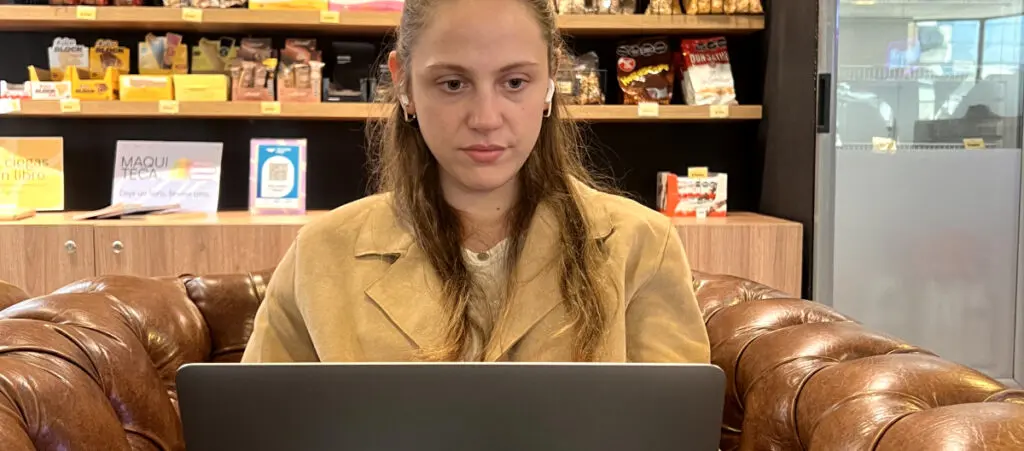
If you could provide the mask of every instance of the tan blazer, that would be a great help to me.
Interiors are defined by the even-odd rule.
[[[440,326],[445,323],[439,295],[441,286],[423,251],[414,243],[411,234],[399,225],[390,207],[390,194],[370,196],[341,207],[305,226],[279,265],[268,286],[266,297],[255,318],[254,328],[242,362],[302,362],[306,361],[379,362],[412,361],[419,347],[432,348],[442,337]],[[615,290],[611,295],[613,313],[606,338],[599,351],[599,360],[611,362],[709,362],[709,341],[693,290],[690,270],[680,239],[668,218],[631,200],[579,186],[594,240],[603,240]],[[561,304],[557,265],[546,264],[558,257],[558,224],[548,205],[541,204],[533,218],[521,255],[508,323],[496,327],[498,343],[485,357],[485,361],[571,361],[571,333],[556,334],[565,326],[565,310]]]

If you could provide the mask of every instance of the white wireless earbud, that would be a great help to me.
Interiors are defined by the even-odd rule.
[[[546,103],[551,103],[553,99],[555,92],[555,83],[553,79],[549,79],[549,86],[546,95]]]
[[[403,93],[399,95],[399,100],[402,106],[404,107],[408,107],[409,103],[409,99],[407,95]]]

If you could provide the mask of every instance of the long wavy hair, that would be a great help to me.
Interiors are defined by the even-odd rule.
[[[512,274],[521,254],[528,228],[539,205],[546,202],[557,217],[560,233],[560,292],[569,320],[562,332],[573,331],[572,360],[577,361],[594,361],[604,334],[608,317],[601,288],[604,275],[598,244],[591,236],[578,193],[573,188],[574,180],[594,188],[600,186],[584,163],[584,152],[578,127],[574,122],[561,119],[567,115],[559,96],[554,96],[550,118],[545,118],[535,147],[519,173],[521,191],[517,202],[507,215],[507,228],[510,232],[506,269]],[[469,314],[470,301],[475,292],[473,278],[463,258],[464,229],[455,210],[445,200],[441,190],[439,166],[417,128],[405,120],[397,101],[397,89],[409,83],[407,70],[405,79],[393,84],[387,103],[394,108],[381,120],[368,125],[373,180],[378,193],[392,192],[395,214],[409,227],[443,284],[443,300],[448,320],[444,326],[445,340],[437,349],[420,350],[424,359],[450,361],[462,359],[473,327]],[[446,0],[406,0],[395,42],[395,50],[402,67],[409,67],[410,51],[438,3]],[[556,26],[556,14],[550,0],[516,0],[526,2],[534,13],[548,46],[548,62],[553,72],[565,47]],[[514,278],[510,277],[505,292],[506,300],[514,290]]]

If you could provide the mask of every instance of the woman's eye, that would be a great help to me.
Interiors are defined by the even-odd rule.
[[[456,91],[460,90],[463,86],[463,82],[459,80],[450,80],[442,82],[444,88],[449,91]]]
[[[511,90],[519,90],[523,88],[526,84],[526,80],[519,78],[509,79],[506,83]]]

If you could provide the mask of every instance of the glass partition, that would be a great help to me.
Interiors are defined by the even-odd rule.
[[[1022,0],[838,0],[833,84],[834,120],[829,150],[835,168],[831,188],[831,258],[816,262],[815,270],[830,287],[820,293],[834,308],[878,329],[1002,379],[1014,378],[1021,187],[1021,128]]]

